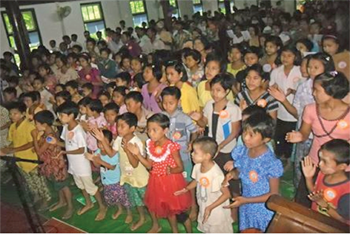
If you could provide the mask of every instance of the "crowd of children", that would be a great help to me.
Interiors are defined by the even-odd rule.
[[[130,225],[130,231],[136,231],[145,224],[148,211],[152,221],[150,232],[161,232],[160,218],[167,218],[173,232],[178,232],[178,224],[183,224],[187,232],[192,232],[192,221],[198,221],[198,231],[233,233],[232,223],[238,223],[240,231],[252,228],[265,232],[274,214],[264,205],[270,196],[279,193],[280,179],[287,170],[293,170],[294,185],[296,190],[295,201],[333,218],[350,225],[350,180],[349,175],[350,153],[350,112],[349,101],[350,53],[344,48],[342,34],[330,14],[343,6],[341,2],[315,1],[304,5],[303,12],[297,10],[293,15],[264,5],[242,10],[235,9],[235,14],[207,13],[193,15],[192,20],[172,19],[173,31],[165,29],[163,20],[149,22],[147,27],[125,28],[125,21],[116,30],[106,29],[105,39],[100,32],[96,41],[86,30],[84,44],[77,42],[77,35],[65,36],[57,49],[55,40],[50,41],[51,49],[40,46],[30,53],[30,67],[18,69],[10,52],[5,52],[1,64],[1,154],[42,161],[41,165],[25,162],[17,163],[35,203],[40,203],[40,209],[56,210],[66,207],[62,219],[70,219],[75,213],[72,198],[70,178],[81,191],[86,203],[76,213],[82,215],[94,207],[92,196],[96,199],[99,210],[95,221],[106,219],[107,210],[116,207],[111,219],[119,219],[125,209],[126,214],[125,223]],[[50,206],[52,202],[49,182],[58,198],[58,202]],[[138,219],[133,216],[132,209],[137,209]],[[94,180],[92,174],[98,174],[99,178]]]

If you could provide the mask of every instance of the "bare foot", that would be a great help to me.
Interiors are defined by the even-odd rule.
[[[46,201],[42,201],[44,202],[41,202],[39,207],[38,210],[39,211],[46,211],[48,208],[48,202]]]
[[[147,232],[150,233],[159,233],[160,232],[162,228],[159,226],[152,226],[152,228]]]
[[[73,210],[74,212],[73,208],[68,208],[67,210],[62,217],[63,220],[66,220],[71,218],[73,214]]]
[[[96,217],[95,220],[96,221],[100,221],[104,219],[106,215],[107,211],[107,207],[103,206],[105,207],[100,207],[99,212]]]
[[[112,215],[112,219],[114,219],[114,220],[118,218],[122,213],[122,210],[120,209],[118,209],[117,212],[116,212]]]
[[[127,224],[130,224],[133,220],[132,214],[128,214],[125,220],[126,225]]]
[[[144,223],[144,219],[141,219],[137,222],[132,224],[130,229],[132,230],[130,231],[134,231],[141,227]]]
[[[191,208],[189,216],[189,219],[192,221],[196,221],[198,216],[198,209],[196,208]]]
[[[66,203],[56,203],[56,204],[52,206],[49,210],[51,212],[52,212],[62,207],[64,207],[68,204]]]
[[[94,205],[92,204],[90,205],[86,205],[77,212],[78,215],[82,215],[83,214],[89,210],[93,208]]]

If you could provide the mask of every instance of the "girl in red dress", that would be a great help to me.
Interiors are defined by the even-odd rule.
[[[127,146],[128,151],[130,151],[133,156],[138,158],[143,165],[150,170],[150,175],[148,184],[144,199],[144,202],[148,209],[152,217],[153,225],[149,232],[155,233],[161,231],[161,228],[158,222],[158,218],[168,218],[170,224],[173,232],[178,232],[177,221],[184,223],[187,231],[191,231],[190,221],[185,213],[191,205],[191,194],[188,192],[180,196],[175,196],[174,192],[186,186],[186,182],[182,173],[184,169],[179,153],[180,145],[169,140],[166,136],[170,123],[169,119],[165,114],[157,113],[148,119],[147,124],[148,134],[150,138],[146,143],[147,156],[143,157],[140,153],[139,148],[135,145],[129,143]]]

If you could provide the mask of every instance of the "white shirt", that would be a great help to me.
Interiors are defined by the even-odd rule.
[[[271,72],[269,85],[272,86],[276,83],[280,89],[286,94],[288,89],[298,90],[297,89],[298,85],[306,79],[302,77],[302,75],[300,71],[300,66],[294,66],[287,77],[284,72],[284,65],[282,65]],[[295,122],[297,121],[286,109],[283,105],[279,105],[279,109],[277,111],[277,118],[284,121],[289,122]],[[291,103],[293,103],[294,98],[294,94],[290,94],[287,96],[287,100]]]
[[[53,96],[48,90],[44,88],[42,91],[40,91],[41,102],[45,105],[46,109],[50,111],[54,114],[56,113],[53,111],[53,107],[52,103],[49,102],[52,97],[53,99]]]
[[[84,149],[84,153],[82,154],[67,154],[68,164],[69,165],[68,172],[75,175],[80,176],[91,176],[91,168],[90,161],[83,155],[86,151],[87,144],[86,143],[86,134],[82,127],[78,124],[73,130],[69,131],[68,129],[68,125],[64,125],[62,130],[61,139],[65,140],[65,145],[66,151],[69,151],[76,150],[83,147]]]
[[[152,43],[150,39],[147,35],[143,35],[140,40],[139,44],[141,48],[143,53],[146,54],[148,54],[154,52],[154,48]]]

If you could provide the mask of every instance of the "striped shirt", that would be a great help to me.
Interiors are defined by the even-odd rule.
[[[266,112],[269,113],[277,110],[279,106],[278,101],[272,97],[269,93],[265,91],[260,97],[255,100],[252,99],[249,94],[249,90],[247,89],[237,94],[235,100],[235,104],[239,106],[241,100],[245,100],[245,101],[247,104],[247,106],[256,105],[260,106],[266,109]],[[266,102],[259,103],[260,100],[265,100]]]

